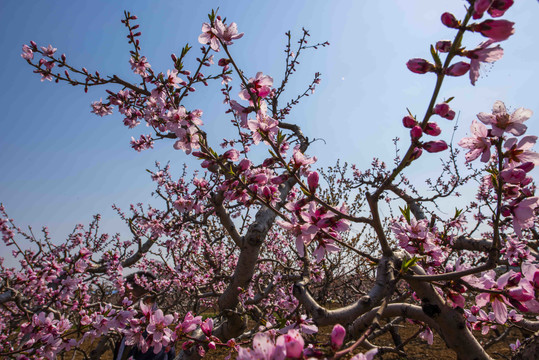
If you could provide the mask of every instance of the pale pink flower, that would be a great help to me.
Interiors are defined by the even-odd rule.
[[[304,345],[305,345],[304,341],[299,331],[292,329],[287,334],[280,336],[283,337],[286,350],[286,357],[296,359],[302,357]]]
[[[378,351],[378,348],[374,348],[365,353],[361,353],[357,354],[350,359],[351,360],[373,360],[374,357]]]
[[[173,338],[172,339],[173,334],[172,330],[167,327],[174,321],[174,316],[170,314],[164,315],[161,309],[158,309],[150,316],[149,323],[146,330],[148,334],[153,335],[152,338],[153,353],[158,354],[161,350],[162,346],[168,346],[168,344],[172,342]]]
[[[271,92],[271,88],[273,84],[273,79],[269,76],[265,74],[264,76],[262,72],[258,72],[254,78],[250,78],[248,82],[247,86],[249,90],[246,89],[243,90],[239,93],[239,97],[244,100],[252,102],[253,100],[250,95],[249,91],[253,94],[260,98],[264,98],[268,96]]]
[[[211,48],[215,51],[219,51],[220,44],[219,43],[218,39],[212,28],[210,24],[206,23],[203,23],[202,28],[202,34],[199,35],[198,39],[199,43],[205,45],[209,44]]]
[[[517,145],[517,138],[511,138],[507,140],[504,144],[505,149],[507,150],[505,155],[508,164],[512,164],[517,163],[522,164],[530,162],[535,165],[539,165],[539,154],[535,152],[530,150],[535,144],[538,138],[537,136],[523,136]]]
[[[45,48],[46,47],[41,47],[41,49],[43,53],[44,56],[52,57],[54,53],[55,53],[57,49],[52,47],[52,45],[49,45],[49,46]]]
[[[253,343],[253,349],[248,349],[240,347],[238,350],[238,360],[284,360],[286,357],[286,348],[283,337],[279,337],[275,344],[269,334],[265,333],[258,333],[254,336]]]
[[[131,65],[133,72],[141,76],[148,76],[148,74],[147,69],[151,68],[150,64],[146,61],[146,57],[142,56],[139,60],[137,60],[132,57],[129,61]]]
[[[102,117],[107,115],[112,114],[112,108],[110,105],[106,105],[102,103],[102,100],[98,100],[100,101],[96,101],[91,104],[92,110],[91,112],[97,115]]]
[[[527,126],[522,123],[529,119],[533,113],[531,110],[522,108],[517,109],[512,115],[508,114],[504,103],[500,101],[496,101],[491,114],[481,112],[477,116],[480,121],[487,125],[492,125],[492,134],[495,136],[502,136],[504,131],[512,134],[516,136],[520,136],[527,130]]]
[[[469,74],[472,85],[474,85],[479,76],[479,72],[481,63],[492,63],[502,58],[504,53],[502,49],[498,43],[492,47],[488,47],[495,42],[491,39],[481,43],[476,49],[466,52],[466,56],[471,59],[470,66],[470,72]]]
[[[464,148],[471,149],[465,156],[467,163],[472,161],[476,159],[481,155],[481,162],[488,162],[491,156],[490,150],[491,144],[488,136],[488,132],[486,126],[479,122],[474,119],[470,128],[472,133],[472,137],[463,138],[463,139],[459,141],[458,145]]]
[[[32,60],[34,57],[33,51],[31,49],[28,45],[24,44],[22,48],[22,52],[21,57],[26,60]]]
[[[220,20],[215,20],[215,27],[212,32],[224,43],[227,45],[233,44],[232,40],[239,39],[243,37],[244,33],[238,33],[237,26],[234,22],[227,26]]]

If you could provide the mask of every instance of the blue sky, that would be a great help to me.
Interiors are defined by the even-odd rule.
[[[279,83],[283,72],[285,32],[291,30],[293,35],[300,36],[302,26],[310,30],[312,42],[330,41],[331,47],[304,53],[299,70],[291,82],[289,98],[303,90],[317,71],[322,72],[322,81],[314,95],[306,99],[293,111],[289,120],[297,122],[308,137],[325,139],[313,145],[309,153],[318,157],[320,166],[332,165],[339,158],[366,168],[375,155],[390,163],[393,153],[392,138],[398,136],[405,140],[409,137],[401,122],[407,107],[420,116],[424,113],[434,84],[434,76],[412,74],[405,67],[406,60],[416,57],[429,58],[428,46],[438,40],[452,38],[453,31],[442,26],[439,20],[441,12],[450,11],[459,16],[464,12],[464,1],[397,0],[393,1],[254,1],[250,0],[222,1],[27,1],[0,0],[0,42],[4,51],[0,76],[4,91],[0,101],[3,115],[0,119],[0,200],[20,226],[49,226],[54,237],[60,242],[76,223],[89,223],[93,214],[103,213],[103,231],[125,233],[125,228],[111,209],[113,202],[126,210],[131,203],[154,201],[149,196],[154,187],[144,169],[152,169],[155,161],[170,162],[178,172],[185,161],[194,170],[198,164],[172,148],[172,142],[156,143],[156,149],[138,153],[129,148],[130,138],[148,132],[146,128],[126,129],[118,113],[101,119],[90,113],[90,102],[106,97],[104,88],[91,89],[88,94],[64,84],[42,83],[20,56],[22,44],[34,39],[40,46],[51,44],[66,55],[70,64],[137,81],[130,70],[125,28],[120,22],[124,8],[139,16],[142,50],[155,70],[164,72],[171,67],[170,54],[175,53],[187,42],[194,45],[192,57],[196,56],[201,25],[212,8],[220,7],[219,13],[238,24],[238,29],[246,34],[230,49],[248,77],[260,71],[270,75]],[[539,4],[533,0],[519,0],[504,17],[515,22],[516,34],[501,45],[507,53],[473,88],[466,77],[447,79],[440,98],[456,97],[451,106],[460,114],[457,140],[467,133],[471,121],[478,112],[489,111],[496,100],[503,100],[511,110],[521,107],[531,108],[536,115],[528,122],[530,135],[539,133],[537,85],[539,81],[537,40]],[[227,134],[229,115],[225,115],[218,83],[193,94],[185,105],[189,108],[201,108],[207,132],[214,133],[214,145]],[[422,156],[412,170],[419,178],[432,174],[433,164],[438,164],[437,156]],[[464,41],[473,48],[484,39],[479,35],[470,33]],[[440,119],[444,138],[449,139],[453,124]]]

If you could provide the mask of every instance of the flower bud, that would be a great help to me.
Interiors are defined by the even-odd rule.
[[[411,157],[410,156],[410,161],[412,161],[418,159],[422,154],[422,149],[417,147],[413,150]]]
[[[422,137],[423,132],[420,126],[416,125],[410,131],[411,138],[414,140],[416,140]]]
[[[424,74],[428,72],[433,72],[435,69],[434,65],[427,61],[428,60],[418,58],[414,58],[409,60],[406,65],[410,71],[411,71],[418,74]]]
[[[436,49],[437,50],[442,53],[447,53],[449,52],[452,45],[452,42],[449,40],[442,40],[437,42],[435,47]]]
[[[449,76],[461,76],[467,73],[470,68],[470,64],[465,62],[459,62],[450,66],[450,67],[446,69],[445,74]]]
[[[446,26],[450,28],[455,28],[455,29],[459,27],[459,22],[455,17],[454,15],[448,12],[446,12],[442,14],[441,19],[442,23]]]
[[[434,114],[436,114],[443,117],[447,115],[450,110],[450,108],[448,104],[446,103],[442,103],[435,105],[435,106],[433,110]]]
[[[415,119],[412,116],[408,115],[409,116],[405,116],[402,120],[404,127],[409,128],[410,128],[414,127],[417,123]]]
[[[521,165],[516,168],[518,168],[524,170],[526,173],[530,171],[534,168],[534,163],[532,162],[526,162]]]
[[[318,187],[319,180],[319,176],[317,172],[315,171],[314,171],[310,173],[307,180],[308,182],[309,193],[313,194],[316,192],[316,188]]]
[[[470,31],[479,32],[484,36],[489,38],[497,42],[505,40],[511,36],[514,33],[513,22],[505,20],[492,20],[490,19],[478,24],[473,24]]]
[[[346,335],[346,331],[344,327],[339,324],[338,324],[334,326],[334,327],[331,334],[331,345],[332,349],[336,350],[340,348],[342,345],[344,341],[344,339]]]
[[[437,136],[441,134],[441,130],[439,126],[436,123],[430,122],[426,125],[425,129],[425,133],[431,136]]]
[[[440,152],[445,150],[449,147],[448,146],[446,142],[442,140],[439,140],[435,141],[431,141],[423,144],[423,148],[428,152],[431,153],[435,153]]]

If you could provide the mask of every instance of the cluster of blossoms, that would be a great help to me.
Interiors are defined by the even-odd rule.
[[[455,319],[466,319],[469,328],[488,333],[490,329],[510,323],[520,323],[539,312],[539,270],[536,251],[527,245],[539,205],[530,173],[539,162],[539,155],[531,150],[538,137],[524,135],[532,111],[521,108],[509,115],[503,103],[495,102],[492,114],[480,113],[471,126],[472,135],[460,141],[468,163],[478,159],[487,164],[478,199],[492,210],[491,231],[479,245],[472,239],[466,242],[465,217],[458,211],[454,218],[445,222],[435,215],[428,221],[420,205],[426,198],[413,198],[398,186],[418,192],[403,175],[400,182],[393,180],[424,151],[435,154],[449,148],[445,140],[424,140],[424,136],[439,137],[443,131],[431,116],[453,120],[456,114],[447,101],[435,103],[444,76],[461,76],[469,72],[471,83],[476,84],[481,63],[492,63],[504,55],[499,43],[513,34],[513,22],[490,19],[468,25],[469,18],[501,17],[514,1],[472,1],[466,20],[460,21],[451,13],[442,14],[442,24],[459,32],[454,41],[441,40],[431,47],[434,63],[414,58],[406,64],[413,73],[435,72],[439,80],[425,119],[419,120],[410,114],[401,120],[405,128],[410,129],[411,144],[393,172],[376,159],[364,174],[354,169],[354,180],[346,179],[343,171],[332,186],[345,190],[322,189],[319,172],[310,169],[317,159],[305,154],[310,143],[296,125],[283,122],[291,107],[319,83],[319,72],[305,93],[278,110],[278,99],[290,74],[294,72],[299,52],[306,47],[306,30],[296,53],[287,47],[287,65],[283,85],[275,89],[273,78],[261,72],[250,78],[245,77],[229,54],[229,46],[242,37],[235,23],[226,24],[213,11],[198,38],[202,54],[197,71],[184,70],[183,60],[190,48],[186,46],[179,57],[172,54],[173,68],[164,73],[155,71],[140,51],[138,26],[130,23],[137,18],[127,13],[124,20],[133,48],[129,62],[140,83],[133,84],[114,76],[107,78],[68,66],[65,55],[55,57],[56,48],[24,44],[22,56],[43,79],[85,86],[121,84],[121,91],[109,91],[106,99],[92,103],[92,113],[105,117],[116,107],[128,129],[145,122],[154,132],[130,141],[136,151],[152,148],[157,139],[174,139],[173,147],[199,159],[204,174],[195,173],[191,180],[172,178],[168,165],[150,174],[157,185],[156,195],[166,203],[166,209],[131,205],[131,217],[117,210],[132,232],[133,240],[97,235],[97,219],[86,232],[79,225],[65,244],[54,246],[45,231],[45,240],[38,240],[16,228],[1,207],[0,228],[5,245],[18,249],[12,254],[20,261],[21,271],[0,265],[2,306],[0,312],[0,354],[50,359],[97,339],[123,337],[126,345],[157,353],[180,344],[183,352],[204,356],[207,351],[223,346],[240,359],[298,359],[352,356],[353,360],[372,360],[378,349],[353,355],[357,346],[369,336],[387,313],[405,314],[423,327],[416,334],[431,345],[435,329],[460,354],[480,345],[463,325],[455,329]],[[200,83],[207,85],[209,80],[221,80],[223,94],[239,138],[224,141],[222,154],[211,148],[203,128],[202,110],[187,110],[181,103]],[[133,302],[128,295],[130,289],[122,275],[132,267],[158,275],[154,281],[138,279],[136,284],[155,295],[160,305]],[[398,243],[398,250],[391,249],[387,226],[380,217],[379,200],[391,202],[390,191],[408,203],[407,211],[388,225]],[[328,310],[317,303],[309,290],[322,283],[320,294],[330,302],[326,291],[343,285],[345,295],[339,299],[344,308]],[[365,245],[370,254],[354,248],[361,245],[349,235],[352,223],[362,224],[373,232],[381,251]],[[316,325],[343,322],[334,326],[328,344],[309,344],[309,336],[319,331]],[[477,32],[488,38],[471,51],[460,46],[463,32]],[[217,75],[204,75],[200,70],[213,67],[213,54],[225,49]],[[235,101],[231,96],[232,68],[243,83]],[[22,250],[14,238],[16,234],[29,239],[39,250]],[[268,146],[271,156],[258,162],[250,148]],[[371,274],[376,263],[376,278],[365,277],[356,288],[352,269]],[[465,252],[479,248],[488,254],[487,264],[472,268],[482,261]],[[368,265],[342,253],[343,246],[369,261]],[[371,217],[358,217],[363,195]],[[197,314],[218,309],[219,316],[203,320]],[[236,341],[236,337],[252,335],[252,348]],[[346,269],[346,276],[334,280],[336,264]],[[441,191],[433,185],[438,194],[431,199],[450,195],[453,190]],[[362,339],[344,350],[345,339]],[[257,323],[246,333],[247,316]],[[353,203],[348,195],[356,188],[359,194]],[[470,60],[451,64],[456,55]],[[359,330],[367,318],[369,322],[364,333]],[[449,183],[462,184],[454,174]],[[440,54],[448,54],[443,64]]]

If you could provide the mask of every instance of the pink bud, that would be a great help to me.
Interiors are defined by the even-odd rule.
[[[422,149],[416,147],[413,151],[411,157],[410,156],[410,161],[412,161],[418,159],[422,154]]]
[[[405,116],[402,120],[404,127],[409,128],[410,128],[414,127],[417,123],[415,119],[412,116],[408,115],[409,116]]]
[[[501,209],[501,214],[505,217],[511,216],[512,214],[511,208],[508,206],[503,206]]]
[[[455,116],[455,112],[453,110],[449,110],[448,114],[442,117],[445,118],[449,120],[453,120]]]
[[[436,43],[436,49],[442,53],[448,53],[452,45],[452,42],[449,40],[441,40]]]
[[[534,168],[534,163],[532,162],[526,162],[519,166],[518,167],[518,168],[524,170],[526,173],[530,171]]]
[[[433,72],[435,69],[434,65],[427,61],[427,60],[419,58],[413,58],[415,59],[410,59],[406,64],[409,70],[415,73],[420,74],[424,74],[428,72]]]
[[[238,150],[234,149],[230,149],[223,154],[223,158],[226,159],[228,159],[234,162],[238,160],[239,160],[239,154]]]
[[[431,136],[436,136],[440,135],[441,131],[440,127],[435,123],[428,122],[425,128],[425,133]]]
[[[334,327],[331,334],[331,345],[332,349],[336,350],[340,348],[342,345],[344,341],[344,339],[346,335],[346,331],[344,327],[339,324],[338,324],[334,326]]]
[[[471,28],[472,31],[479,32],[484,36],[489,38],[497,42],[505,40],[511,36],[514,33],[513,22],[505,20],[493,20],[489,19],[481,23],[472,25]]]
[[[209,318],[208,317],[201,325],[201,329],[205,335],[209,337],[211,335],[213,328],[213,319]]]
[[[445,74],[449,76],[461,76],[467,73],[470,68],[470,64],[465,62],[459,62],[450,66],[450,67],[446,69]]]
[[[428,152],[431,153],[435,153],[440,152],[445,150],[449,147],[448,146],[445,141],[441,140],[436,140],[438,141],[431,141],[423,144],[423,148]]]
[[[416,125],[410,131],[411,139],[416,140],[423,136],[422,135],[423,131],[422,131],[421,127]]]
[[[455,28],[455,29],[459,27],[459,22],[455,17],[454,15],[448,12],[446,12],[442,14],[441,19],[442,23],[446,26],[450,28]]]
[[[318,187],[319,180],[319,176],[317,172],[315,171],[310,173],[307,180],[310,193],[313,194],[316,192],[316,188]]]
[[[433,112],[438,115],[443,117],[447,115],[450,109],[449,105],[446,103],[442,103],[438,104],[434,107]]]

